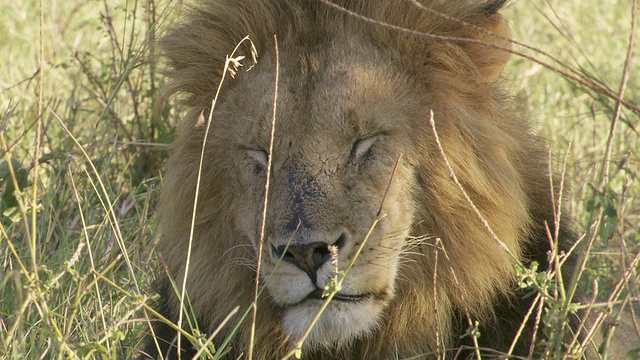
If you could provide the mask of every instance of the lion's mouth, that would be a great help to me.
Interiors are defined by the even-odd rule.
[[[336,293],[330,301],[339,301],[345,303],[350,303],[354,304],[360,302],[373,298],[377,298],[378,296],[372,293],[364,294],[346,294]],[[323,301],[327,299],[327,297],[322,295],[322,289],[315,289],[306,296],[298,301],[286,305],[283,307],[290,307],[294,306],[299,305],[308,300],[319,300]]]
[[[333,297],[331,301],[337,301],[345,303],[350,303],[354,304],[356,303],[365,301],[369,299],[375,298],[379,298],[380,296],[374,293],[358,294],[352,294],[336,293]],[[325,295],[323,298],[323,291],[317,288],[316,289],[303,298],[296,302],[287,304],[282,307],[286,308],[293,307],[301,304],[309,300],[319,300],[324,301],[328,298]]]
[[[375,295],[370,293],[368,294],[355,294],[357,295],[336,293],[333,297],[331,301],[353,302],[357,302],[365,300],[374,296]],[[326,297],[323,297],[323,291],[317,288],[317,289],[311,292],[304,300],[316,299],[317,300],[326,300]]]

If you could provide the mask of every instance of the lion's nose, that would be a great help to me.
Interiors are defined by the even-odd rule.
[[[332,256],[328,246],[334,246],[338,251],[345,245],[346,239],[346,235],[342,234],[337,241],[330,245],[325,242],[314,242],[306,244],[290,244],[288,247],[284,245],[276,247],[272,245],[272,253],[275,258],[281,258],[285,261],[296,266],[305,272],[310,278],[315,285],[316,281],[316,272],[323,264],[330,260]]]

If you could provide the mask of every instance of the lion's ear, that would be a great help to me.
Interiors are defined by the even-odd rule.
[[[497,14],[493,14],[486,18],[478,27],[482,30],[478,30],[472,36],[473,39],[480,42],[468,43],[463,46],[467,52],[470,58],[476,65],[482,78],[485,83],[493,83],[498,80],[510,56],[509,50],[510,48],[511,32],[507,23],[501,15]]]

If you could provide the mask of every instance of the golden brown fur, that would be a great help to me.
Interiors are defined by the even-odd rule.
[[[200,113],[209,111],[225,60],[240,39],[248,34],[258,50],[259,61],[249,72],[241,68],[236,78],[225,80],[206,146],[187,286],[187,292],[202,331],[211,332],[238,305],[242,312],[252,303],[257,241],[262,210],[266,157],[262,151],[268,149],[276,65],[273,35],[278,37],[280,75],[273,162],[262,269],[262,278],[274,273],[259,304],[255,358],[273,360],[289,350],[307,316],[321,301],[299,296],[324,283],[331,272],[321,263],[316,282],[296,265],[300,258],[285,252],[290,262],[275,266],[277,249],[291,238],[292,244],[327,243],[340,245],[339,264],[343,270],[375,218],[389,183],[382,210],[386,216],[375,230],[345,283],[345,295],[367,295],[362,300],[332,303],[304,350],[304,359],[369,359],[420,356],[431,358],[444,348],[453,353],[471,340],[459,338],[468,327],[464,310],[481,323],[480,346],[506,351],[530,303],[514,291],[514,259],[499,247],[450,177],[428,121],[431,110],[444,151],[464,189],[497,236],[521,262],[545,262],[549,246],[543,223],[554,224],[545,147],[526,121],[513,113],[498,80],[509,53],[477,42],[506,47],[506,40],[488,35],[485,30],[509,38],[508,26],[497,12],[502,1],[423,1],[425,10],[408,1],[376,0],[343,0],[336,3],[369,18],[422,33],[471,41],[452,41],[416,36],[365,22],[318,1],[272,0],[204,0],[162,38],[161,45],[168,63],[170,81],[164,88],[163,98],[178,92],[190,110],[180,125],[163,186],[159,215],[159,250],[179,288],[183,281],[198,167],[205,127],[198,123]],[[180,302],[167,282],[162,287],[161,311],[176,322]],[[248,319],[228,348],[236,356],[248,349]],[[515,352],[527,354],[532,326],[527,326]],[[163,340],[172,341],[173,333],[161,325],[156,329]],[[440,238],[450,260],[435,248],[436,238]],[[233,326],[228,324],[215,341],[219,345]],[[396,173],[391,172],[401,154]]]

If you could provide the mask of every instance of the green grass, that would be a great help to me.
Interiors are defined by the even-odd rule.
[[[153,212],[162,175],[160,170],[180,109],[172,103],[153,116],[153,94],[164,80],[152,70],[154,33],[161,32],[180,11],[167,0],[141,2],[111,1],[43,1],[43,26],[39,22],[40,4],[34,0],[17,0],[4,3],[0,15],[0,109],[1,161],[13,159],[13,172],[6,170],[0,184],[2,198],[0,226],[0,358],[130,358],[148,326],[142,306],[148,299],[157,263],[153,237],[154,227]],[[539,122],[541,131],[550,139],[553,160],[560,164],[567,158],[566,174],[574,192],[569,207],[581,235],[594,240],[584,281],[592,288],[591,279],[597,280],[599,298],[606,299],[629,262],[640,255],[640,186],[637,178],[640,161],[639,111],[640,103],[640,62],[636,56],[629,69],[624,69],[631,25],[631,1],[590,0],[580,3],[552,0],[538,2],[513,1],[506,11],[517,40],[552,54],[570,67],[565,69],[531,50],[515,48],[557,69],[576,72],[617,94],[624,72],[628,74],[624,96],[636,111],[624,106],[616,120],[616,100],[529,59],[514,55],[506,74],[525,111]],[[14,184],[13,173],[21,191],[9,191]],[[39,96],[43,116],[38,123]],[[38,127],[42,135],[37,148]],[[640,35],[636,26],[636,42]]]
[[[623,108],[613,133],[611,127],[616,105],[614,101],[598,92],[586,88],[526,59],[516,59],[509,70],[521,98],[527,101],[528,111],[541,125],[542,131],[550,140],[558,159],[565,154],[568,158],[567,177],[572,185],[573,195],[570,210],[578,221],[579,228],[585,233],[589,233],[589,227],[596,221],[594,203],[602,203],[610,214],[602,222],[611,225],[600,231],[589,266],[591,273],[598,275],[605,292],[619,278],[621,261],[620,254],[622,239],[631,257],[640,252],[640,205],[638,180],[640,141],[637,131],[639,114]],[[617,94],[620,88],[628,45],[631,21],[631,6],[625,6],[613,1],[608,1],[581,6],[559,1],[549,1],[533,9],[514,2],[509,9],[513,18],[528,22],[529,26],[521,26],[521,21],[513,20],[513,28],[517,39],[553,55],[595,82]],[[635,59],[627,71],[629,76],[624,97],[637,107],[640,102],[640,63]],[[612,140],[610,157],[605,153],[610,135]],[[607,161],[610,167],[608,175],[601,174]],[[636,26],[635,34],[636,42],[640,32]]]

